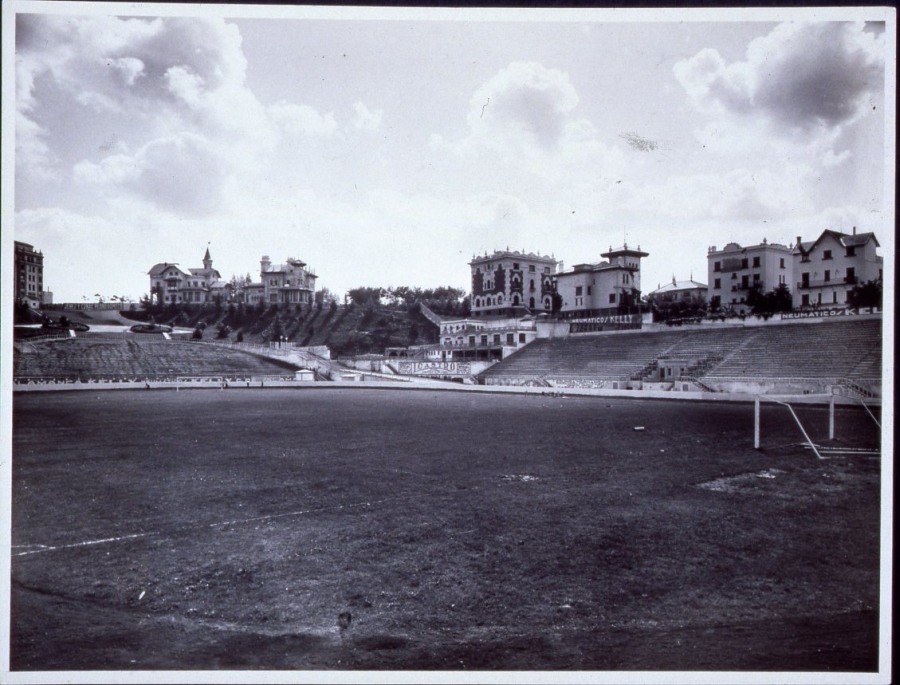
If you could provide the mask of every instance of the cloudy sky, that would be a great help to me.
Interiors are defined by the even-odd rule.
[[[6,138],[3,154],[15,164],[14,235],[45,254],[45,282],[57,302],[123,295],[137,300],[150,289],[147,272],[155,262],[177,262],[185,269],[199,265],[207,245],[222,276],[258,274],[260,256],[302,258],[319,274],[319,285],[340,295],[358,285],[469,286],[468,262],[473,255],[506,248],[552,254],[567,265],[600,260],[600,253],[625,242],[649,252],[642,273],[645,293],[674,277],[706,281],[707,247],[815,238],[824,229],[874,231],[889,250],[893,224],[890,183],[885,187],[885,120],[893,122],[892,99],[885,97],[885,63],[893,58],[893,25],[878,8],[859,9],[837,21],[835,14],[751,15],[634,15],[618,12],[452,14],[449,20],[432,13],[332,10],[330,18],[306,9],[217,7],[213,16],[184,5],[137,5],[146,16],[114,16],[88,4],[52,6],[4,3],[4,38],[15,27],[15,61],[2,67],[14,77],[15,147]],[[253,17],[263,10],[288,17]]]

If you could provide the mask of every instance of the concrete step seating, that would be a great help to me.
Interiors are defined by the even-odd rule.
[[[880,367],[881,351],[881,322],[877,320],[862,320],[762,327],[758,335],[703,376],[707,381],[719,378],[794,378],[827,379],[837,376],[847,376],[865,360],[872,367]]]
[[[265,375],[285,373],[284,367],[274,362],[242,351],[198,343],[186,343],[156,340],[121,340],[99,339],[95,340],[85,337],[75,339],[34,345],[34,352],[14,354],[14,376],[76,378],[121,376],[188,375],[221,375],[233,373]]]
[[[658,359],[701,359],[697,373],[700,379],[714,381],[718,378],[789,378],[832,379],[838,377],[876,379],[880,377],[881,353],[881,320],[848,320],[809,324],[791,324],[664,332],[583,336],[557,340],[537,340],[484,372],[481,377],[488,383],[508,385],[540,378],[563,386],[575,383],[628,380]]]
[[[640,371],[679,340],[685,334],[664,332],[655,334],[621,334],[577,337],[555,340],[538,340],[485,371],[484,378],[529,378],[540,377],[557,381],[584,379],[602,381],[623,380]]]

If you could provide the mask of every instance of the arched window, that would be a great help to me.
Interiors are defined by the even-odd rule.
[[[535,307],[535,300],[532,296],[529,301],[529,307],[532,309],[536,308]]]

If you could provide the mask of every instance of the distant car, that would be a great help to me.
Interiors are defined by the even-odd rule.
[[[42,328],[53,330],[70,330],[78,332],[85,332],[91,329],[89,326],[83,323],[69,321],[64,317],[57,321],[54,321],[48,317],[42,324]]]
[[[173,329],[169,326],[152,323],[148,324],[137,324],[130,327],[130,331],[134,333],[153,333],[157,334],[166,333],[171,333]]]

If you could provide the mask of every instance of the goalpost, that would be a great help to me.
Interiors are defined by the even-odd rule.
[[[754,449],[761,450],[761,405],[764,400],[786,407],[804,439],[802,444],[813,451],[818,460],[825,459],[825,455],[854,454],[871,455],[880,453],[880,450],[861,448],[835,447],[831,446],[827,447],[816,444],[796,413],[791,403],[816,404],[828,404],[828,431],[827,436],[829,441],[835,441],[835,394],[827,394],[793,395],[778,396],[772,395],[757,395],[754,399]],[[881,425],[866,403],[860,401],[868,414],[880,429]]]

